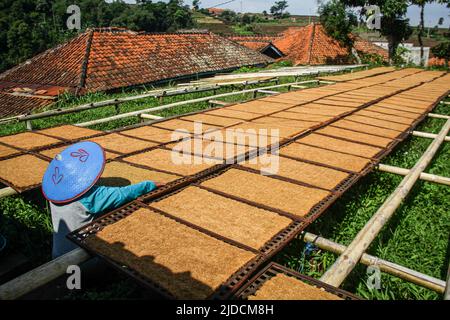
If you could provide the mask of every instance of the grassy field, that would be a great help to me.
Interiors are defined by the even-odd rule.
[[[438,278],[444,279],[450,254],[448,238],[450,227],[450,189],[446,187],[424,182],[420,182],[370,248],[369,253]],[[385,173],[373,172],[364,178],[343,196],[317,221],[306,230],[344,244],[348,244],[400,182],[402,177]],[[51,242],[51,223],[50,216],[39,190],[20,195],[0,199],[0,209],[3,213],[4,222],[0,226],[0,232],[9,238],[11,250],[18,250],[30,258],[32,266],[37,266],[50,259]],[[344,284],[344,288],[365,298],[374,299],[441,299],[438,294],[386,274],[382,275],[382,289],[378,291],[370,291],[365,284],[367,277],[365,267],[359,265]],[[108,281],[92,282],[81,292],[74,292],[66,295],[64,299],[101,299],[130,298],[137,299],[145,297],[147,293],[130,280],[112,271],[108,277]],[[337,259],[335,255],[318,250],[305,257],[303,240],[297,238],[273,260],[317,278]],[[431,141],[426,139],[413,137],[400,144],[382,163],[408,168],[414,165]],[[39,128],[65,123],[74,123],[116,114],[113,106],[76,114],[56,117],[50,120],[36,121],[35,126]],[[450,145],[446,143],[426,172],[450,177]],[[96,94],[77,99],[71,98],[64,102],[64,107],[131,94],[128,92],[112,95]],[[127,112],[161,104],[157,99],[147,99],[142,101],[128,103],[121,106],[121,112]],[[160,113],[161,116],[169,116],[206,108],[205,103],[171,109]],[[437,119],[428,119],[421,124],[418,130],[437,133],[445,121]],[[136,117],[128,120],[117,121],[97,126],[100,130],[111,129],[138,122]],[[164,98],[164,104],[208,95],[208,93],[197,93],[193,95]],[[1,129],[1,135],[25,130],[22,124],[14,124]],[[436,110],[437,113],[450,114],[449,106],[440,105]],[[235,101],[251,98],[248,96],[234,96],[225,100]],[[292,82],[293,78],[285,78],[281,82]],[[223,92],[231,90],[223,87]]]
[[[116,115],[116,110],[114,106],[105,107],[43,119],[33,120],[33,129],[40,129],[63,124],[74,124]],[[165,97],[161,100],[154,98],[149,98],[132,101],[120,104],[120,113],[125,113],[168,104],[188,100],[211,96],[213,91],[202,92]],[[55,105],[50,107],[49,109],[59,108],[63,109],[77,106],[82,104],[141,94],[146,91],[155,89],[157,88],[143,88],[130,91],[130,90],[112,94],[100,93],[94,93],[79,97],[69,96],[64,97]],[[173,108],[153,113],[152,114],[164,117],[200,110],[208,107],[207,101],[203,103],[191,104]],[[138,123],[140,120],[137,116],[123,119],[93,126],[92,129],[104,130],[108,130]],[[24,122],[19,123],[12,123],[0,126],[0,136],[12,134],[26,131],[26,126]],[[239,95],[221,98],[220,100],[228,102],[242,101],[252,98],[252,94],[243,94]],[[236,86],[226,86],[216,90],[216,94],[219,94],[243,90],[242,86],[238,85]],[[249,68],[245,67],[235,71],[236,73],[243,72],[256,72],[264,68]],[[248,85],[245,89],[259,88],[274,85],[274,82],[254,85]],[[282,77],[279,84],[294,82],[294,77]],[[281,62],[267,68],[272,69],[287,66],[285,62]],[[299,79],[298,81],[309,80],[313,78],[306,76]],[[157,89],[173,89],[173,83],[169,86]],[[287,90],[286,88],[279,88],[276,90],[282,92]]]

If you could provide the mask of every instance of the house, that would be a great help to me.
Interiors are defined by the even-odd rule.
[[[420,47],[414,46],[414,44],[412,43],[404,43],[399,45],[400,48],[404,48],[406,50],[405,51],[402,55],[403,59],[408,63],[413,64],[419,66],[421,65],[421,51]],[[430,48],[428,47],[424,47],[424,58],[425,66],[428,66],[428,64],[430,56]],[[388,47],[388,42],[384,41],[385,42],[375,42],[375,44],[386,49],[387,51]]]
[[[285,59],[291,60],[296,65],[315,65],[338,64],[349,64],[354,62],[355,58],[349,49],[328,35],[322,25],[317,23],[312,23],[304,27],[295,27],[289,28],[278,37],[274,39],[273,44],[278,48],[286,55]],[[352,35],[354,39],[354,47],[358,53],[375,53],[381,55],[383,59],[387,59],[387,51],[381,48],[376,46],[365,40],[356,36]]]
[[[274,45],[273,41],[274,37],[270,36],[231,36],[227,38],[247,47],[251,49],[259,52],[274,59],[278,59],[283,57],[284,55],[282,51]]]
[[[225,11],[226,11],[225,9],[217,8],[212,7],[214,8],[209,8],[207,9],[210,14],[214,16],[219,16]]]
[[[90,29],[62,45],[46,51],[0,75],[0,118],[27,113],[53,103],[59,94],[66,92],[81,95],[89,92],[108,91],[147,84],[152,84],[231,71],[244,66],[262,66],[271,63],[272,59],[228,39],[209,32],[195,33],[145,33],[116,28]]]

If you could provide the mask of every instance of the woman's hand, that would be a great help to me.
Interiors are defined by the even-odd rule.
[[[155,184],[157,188],[159,188],[165,185],[167,183],[154,181],[154,185]]]

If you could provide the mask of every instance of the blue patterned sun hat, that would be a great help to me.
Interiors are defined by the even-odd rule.
[[[55,203],[67,203],[76,199],[91,189],[91,188],[98,180],[103,172],[105,164],[105,153],[102,147],[96,143],[87,141],[71,145],[65,149],[52,160],[43,176],[42,185],[42,190],[46,199]]]

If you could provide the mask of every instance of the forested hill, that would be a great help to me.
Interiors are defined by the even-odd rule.
[[[54,1],[46,0],[0,0],[0,72],[20,63],[36,54],[54,46],[76,35],[77,32],[69,31],[66,26],[66,21],[69,16],[66,12],[69,5],[76,4],[81,8],[81,21],[82,31],[90,27],[104,27],[115,26],[124,27],[134,30],[153,32],[175,31],[180,28],[188,28],[193,26],[192,14],[188,7],[184,5],[182,0],[171,0],[167,3],[144,0],[134,4],[128,4],[122,1],[105,2],[104,0],[58,0]]]

